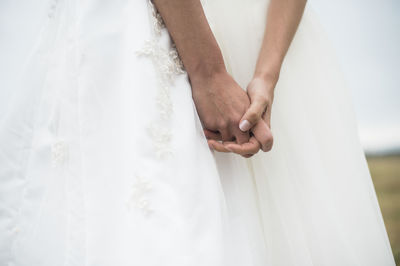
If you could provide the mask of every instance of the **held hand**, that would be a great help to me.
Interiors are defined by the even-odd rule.
[[[208,142],[215,150],[223,152],[233,152],[241,155],[246,158],[250,157],[259,151],[260,147],[264,152],[271,150],[273,143],[273,138],[270,125],[271,109],[273,98],[273,92],[275,83],[271,83],[259,78],[254,78],[248,86],[247,90],[251,100],[251,105],[241,120],[241,129],[245,131],[250,131],[251,135],[249,142],[240,144],[232,141],[225,141],[222,143],[218,142],[222,137],[205,129],[205,134],[208,139]],[[242,122],[246,120],[249,122]]]
[[[271,129],[271,110],[274,96],[274,92],[275,82],[271,82],[265,79],[259,78],[254,78],[249,84],[247,88],[247,92],[249,96],[251,102],[250,106],[242,118],[239,125],[240,129],[244,132],[251,131],[255,137],[261,144],[261,148],[264,152],[268,151],[272,148],[273,140]]]
[[[246,93],[233,79],[226,71],[220,71],[206,78],[200,77],[191,78],[192,92],[194,102],[201,121],[205,130],[223,141],[234,141],[240,144],[245,143],[249,141],[249,132],[242,132],[239,128],[239,122],[242,116],[250,105],[250,101]],[[210,148],[215,149],[213,143],[209,143]],[[223,151],[228,152],[225,148]],[[218,142],[222,147],[224,146]]]
[[[258,152],[260,148],[265,152],[266,152],[272,149],[273,142],[273,138],[272,133],[270,129],[265,121],[261,119],[254,127],[250,130],[252,135],[247,143],[240,144],[233,142],[225,142],[221,144],[225,150],[233,152],[241,155],[244,157],[248,158],[252,156]],[[208,140],[211,141],[216,141],[214,140]],[[218,148],[221,149],[223,148]]]

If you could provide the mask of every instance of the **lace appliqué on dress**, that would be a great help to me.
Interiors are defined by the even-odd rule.
[[[174,44],[167,48],[164,48],[160,42],[160,37],[165,26],[161,16],[156,9],[153,3],[149,0],[149,6],[150,6],[153,23],[154,38],[150,40],[147,40],[142,48],[135,53],[139,56],[144,56],[150,58],[154,65],[158,75],[159,87],[156,98],[157,108],[160,116],[158,121],[153,121],[148,128],[150,136],[153,141],[156,154],[158,158],[165,157],[172,154],[172,149],[170,146],[172,135],[167,125],[173,111],[173,103],[170,94],[170,89],[177,75],[183,74],[185,73],[181,59]]]
[[[55,167],[62,165],[67,160],[68,154],[68,146],[65,140],[59,139],[52,144],[51,149],[51,156],[52,166]]]
[[[155,40],[148,40],[142,49],[136,52],[137,55],[142,56],[146,56],[152,59],[155,66],[159,75],[159,88],[157,96],[157,103],[160,114],[164,120],[169,118],[173,110],[173,105],[170,96],[170,87],[173,83],[174,79],[177,75],[185,73],[183,69],[183,65],[178,55],[177,51],[175,47],[173,47],[169,50],[164,48]]]
[[[164,158],[169,156],[172,155],[173,151],[170,145],[170,142],[172,138],[172,135],[169,129],[158,125],[154,122],[148,129],[148,131],[153,141],[154,149],[155,147],[157,157],[160,158]]]
[[[183,64],[180,58],[176,48],[174,44],[172,44],[169,50],[162,47],[159,43],[157,39],[147,40],[143,48],[136,53],[139,55],[143,55],[148,56],[152,58],[155,64],[157,69],[161,75],[162,83],[166,84],[167,82],[172,83],[175,77],[180,74],[184,74],[185,72],[183,68]]]
[[[152,13],[153,21],[153,27],[154,31],[157,35],[161,35],[162,29],[166,28],[165,27],[164,21],[154,5],[151,0],[149,0],[149,5]]]
[[[135,180],[131,188],[131,194],[127,204],[129,209],[137,208],[143,212],[143,214],[147,216],[151,214],[153,210],[152,209],[150,205],[149,199],[147,198],[147,194],[151,192],[152,188],[150,180],[142,176],[137,176],[136,174],[135,179]]]
[[[151,1],[149,0],[149,6],[151,15],[153,30],[153,38],[146,41],[141,49],[135,52],[137,56],[149,58],[152,62],[156,71],[158,80],[158,88],[155,101],[157,106],[158,116],[147,126],[148,134],[152,140],[155,152],[156,158],[165,158],[173,154],[173,150],[171,146],[172,134],[169,126],[171,116],[173,112],[173,102],[170,94],[171,88],[177,75],[185,73],[182,62],[179,57],[178,53],[175,46],[170,44],[163,45],[160,40],[163,34],[168,34],[161,16]],[[141,210],[146,217],[153,212],[148,196],[152,189],[151,181],[143,176],[135,175],[128,202],[127,204],[129,209],[135,208]]]

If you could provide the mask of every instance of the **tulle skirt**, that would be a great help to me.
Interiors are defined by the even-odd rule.
[[[272,112],[273,150],[247,159],[235,155],[215,153],[209,150],[191,96],[191,90],[187,75],[165,27],[151,3],[144,1],[85,1],[59,0],[49,4],[46,20],[24,68],[18,85],[6,88],[13,96],[0,121],[0,265],[32,265],[39,266],[72,265],[212,266],[319,265],[394,265],[392,253],[364,155],[359,142],[351,99],[326,37],[308,8],[284,63],[276,91]],[[223,53],[229,71],[244,89],[252,76],[265,25],[267,1],[209,0],[202,1],[207,17]]]

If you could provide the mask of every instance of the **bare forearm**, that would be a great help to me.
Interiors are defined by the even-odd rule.
[[[281,66],[285,56],[299,24],[306,4],[306,0],[271,0],[268,10],[267,23],[262,46],[257,63],[255,73],[255,77],[260,77],[264,79],[267,79],[273,82],[277,82]]]
[[[225,67],[221,52],[206,19],[202,6],[199,0],[153,0],[154,3],[161,15],[176,46],[190,78],[195,78],[198,76],[204,76],[211,75],[213,72],[224,71]]]

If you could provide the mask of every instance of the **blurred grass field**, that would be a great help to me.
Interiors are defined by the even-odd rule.
[[[367,156],[367,159],[371,174],[375,187],[378,199],[384,220],[391,244],[394,256],[396,261],[396,265],[400,265],[400,155],[391,155],[389,156]]]

